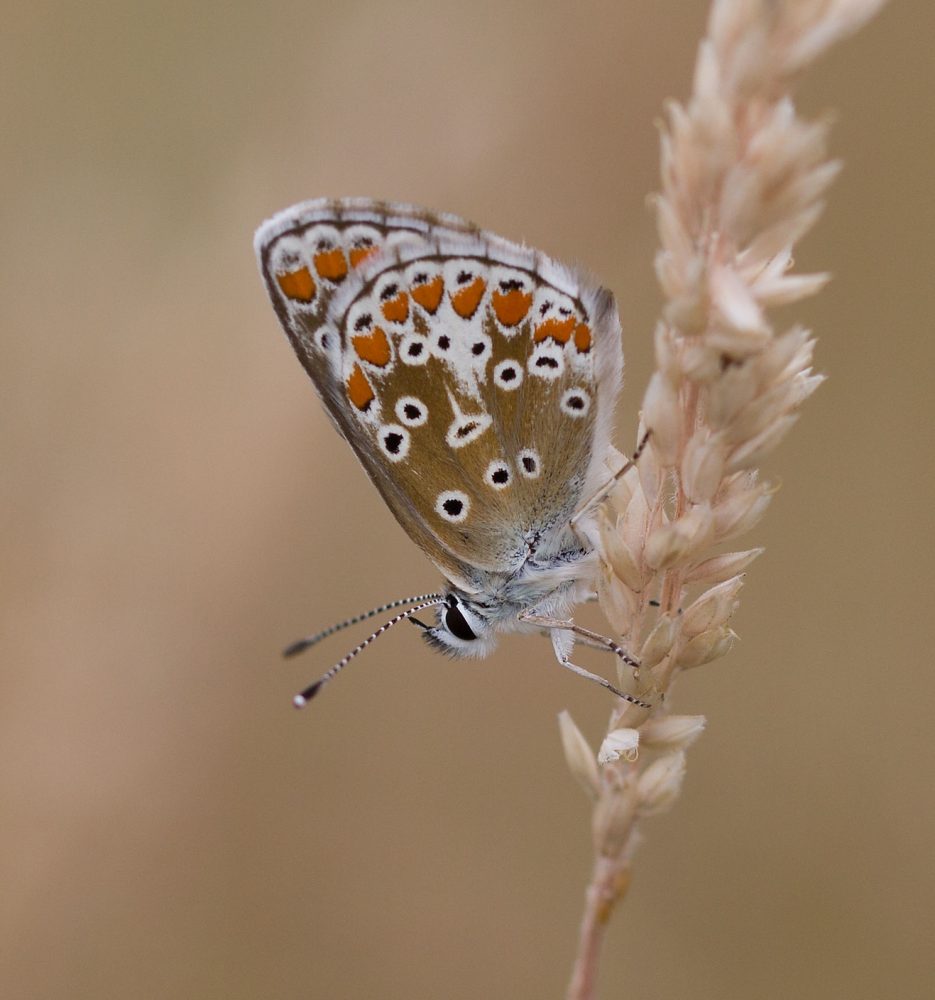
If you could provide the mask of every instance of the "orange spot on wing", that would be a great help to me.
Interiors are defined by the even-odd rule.
[[[413,286],[410,291],[412,298],[430,314],[434,314],[437,310],[440,303],[444,288],[443,280],[441,275],[437,275],[430,281]]]
[[[549,337],[561,344],[566,344],[572,334],[575,324],[574,316],[563,320],[559,320],[552,318],[546,320],[535,328],[534,341],[539,342]]]
[[[482,278],[478,277],[470,284],[460,289],[451,296],[452,305],[456,313],[463,318],[468,319],[475,313],[486,288],[486,283]]]
[[[525,293],[518,289],[513,289],[505,293],[496,290],[492,296],[492,303],[495,314],[500,323],[508,327],[516,326],[526,315],[531,307],[532,299],[531,293]]]
[[[580,353],[587,353],[590,349],[592,337],[590,328],[584,323],[580,323],[576,328],[574,334],[574,342],[575,346]]]
[[[375,394],[360,366],[355,364],[347,381],[347,391],[352,404],[358,409],[362,411],[366,410],[374,398]]]
[[[383,304],[382,309],[383,314],[386,319],[393,322],[402,323],[408,318],[409,308],[408,294],[402,290],[395,298],[388,301]]]
[[[314,299],[316,292],[316,286],[308,267],[303,267],[296,270],[276,275],[277,282],[284,295],[293,300],[305,302],[310,302]]]
[[[320,277],[335,282],[340,282],[346,276],[348,267],[343,251],[339,248],[315,254],[314,261],[316,270]]]
[[[377,253],[378,246],[364,246],[362,247],[354,247],[350,249],[349,254],[350,266],[356,268],[365,260]]]
[[[354,336],[352,342],[359,359],[383,368],[390,360],[390,348],[387,336],[381,328],[375,327],[371,333]]]

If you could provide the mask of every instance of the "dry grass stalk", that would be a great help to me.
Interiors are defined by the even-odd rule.
[[[799,408],[824,379],[811,371],[814,340],[799,326],[778,334],[767,317],[769,307],[795,302],[820,290],[828,276],[790,274],[793,246],[820,216],[823,195],[840,167],[826,157],[827,122],[807,122],[797,116],[790,94],[796,75],[833,43],[857,29],[881,7],[884,0],[715,0],[698,56],[692,97],[687,106],[672,103],[662,139],[662,191],[656,203],[660,241],[655,267],[667,301],[655,337],[657,368],[646,390],[641,416],[652,437],[637,466],[623,476],[601,516],[599,597],[604,614],[642,663],[639,679],[621,675],[620,683],[660,707],[651,713],[627,703],[614,710],[597,759],[567,712],[560,719],[564,750],[573,773],[594,800],[593,829],[595,860],[568,997],[577,1000],[594,997],[601,940],[613,907],[627,889],[639,818],[666,808],[677,798],[684,773],[686,748],[702,733],[704,718],[668,714],[663,700],[679,673],[725,655],[736,637],[729,625],[747,567],[763,549],[730,550],[729,544],[753,527],[763,515],[775,488],[758,476],[758,466],[797,421]]]

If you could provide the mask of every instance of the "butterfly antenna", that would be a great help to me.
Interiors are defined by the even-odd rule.
[[[418,595],[392,601],[333,625],[313,635],[307,636],[292,643],[283,650],[283,657],[289,658],[299,654],[326,638],[337,632],[369,619],[374,616],[405,605],[425,601],[441,599],[441,595],[435,594]]]
[[[443,595],[425,595],[431,598],[395,616],[384,624],[333,666],[317,681],[295,696],[293,702],[296,708],[303,708],[320,690],[327,683],[355,657],[386,631],[403,620],[427,608],[444,603]]]

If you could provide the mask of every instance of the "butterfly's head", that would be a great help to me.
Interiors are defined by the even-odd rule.
[[[449,590],[444,597],[444,602],[438,606],[437,623],[434,627],[426,627],[422,635],[430,645],[452,657],[484,658],[492,651],[496,643],[494,630],[482,606],[457,591]]]

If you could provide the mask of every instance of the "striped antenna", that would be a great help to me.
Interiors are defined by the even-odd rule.
[[[439,599],[441,595],[437,594],[423,594],[393,601],[352,617],[329,627],[317,633],[298,640],[292,643],[284,649],[282,655],[287,658],[295,656],[333,634],[346,628],[357,624],[377,615],[404,605],[425,601]]]
[[[427,608],[445,603],[442,595],[426,595],[427,600],[395,616],[384,624],[327,671],[322,677],[293,698],[293,703],[296,708],[303,708],[320,690],[327,683],[355,657],[381,635],[396,624]]]

